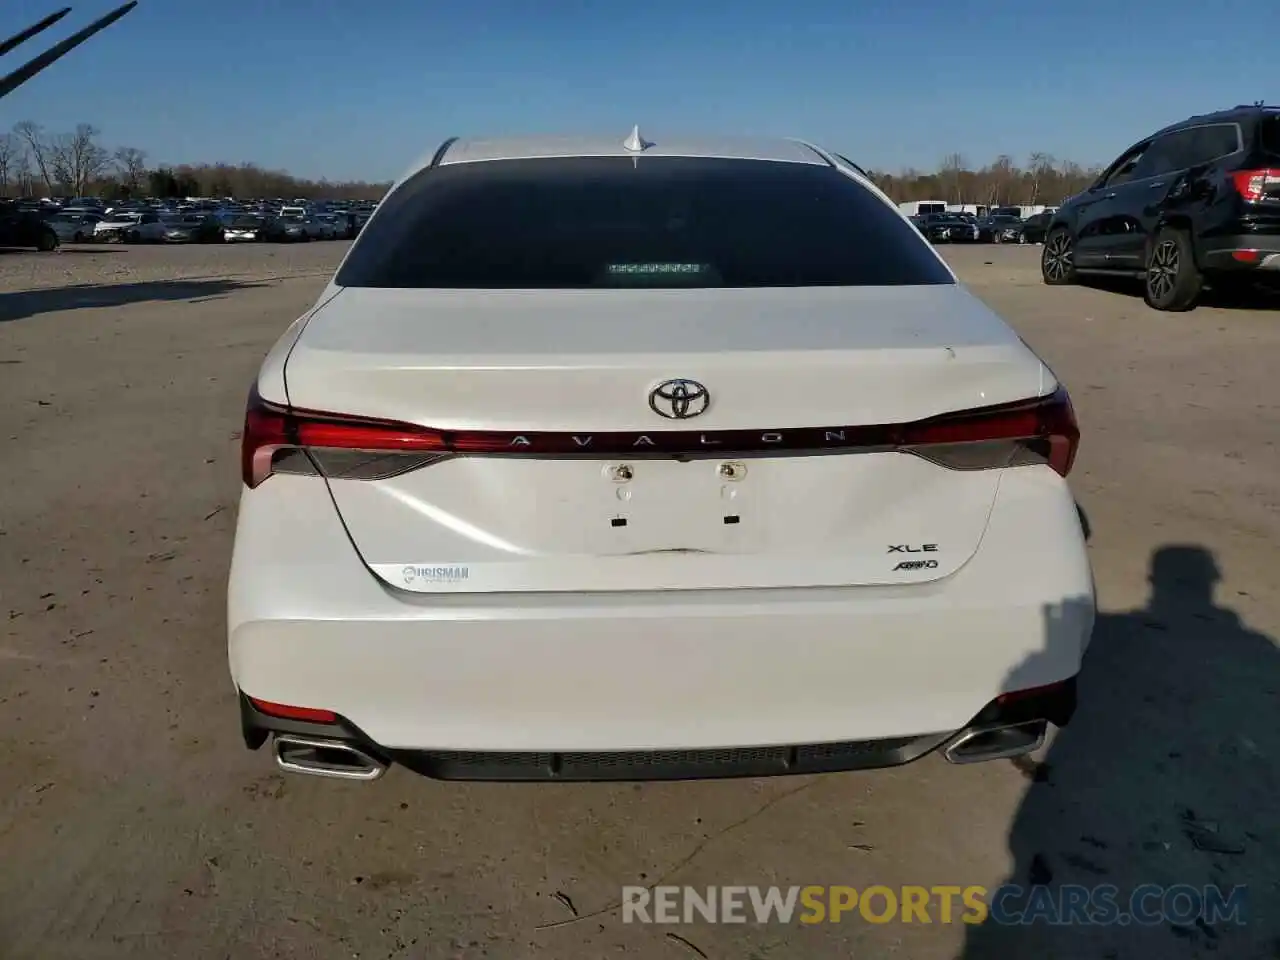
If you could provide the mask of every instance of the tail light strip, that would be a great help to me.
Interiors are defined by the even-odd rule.
[[[1264,199],[1280,199],[1280,168],[1237,171],[1231,175],[1236,191],[1246,200],[1255,202]]]
[[[256,487],[275,472],[316,473],[362,480],[389,477],[450,456],[705,457],[815,453],[845,453],[886,450],[914,453],[953,469],[987,469],[1031,463],[1047,463],[1065,477],[1072,467],[1080,433],[1065,388],[1047,396],[942,415],[909,423],[758,430],[617,432],[606,433],[442,431],[406,423],[287,408],[265,402],[254,389],[249,398],[242,447],[242,475],[248,487]]]

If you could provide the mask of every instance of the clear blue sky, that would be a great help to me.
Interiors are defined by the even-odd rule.
[[[101,128],[107,144],[142,147],[154,162],[251,161],[312,177],[388,179],[449,135],[616,130],[622,138],[636,122],[655,140],[665,131],[776,134],[813,139],[875,169],[934,168],[945,154],[959,152],[978,165],[1005,151],[1020,159],[1037,149],[1086,164],[1103,161],[1159,125],[1196,113],[1259,99],[1280,102],[1280,4],[1250,0],[1130,2],[1015,0],[526,0],[142,0],[136,11],[0,103],[0,129],[27,118],[59,131],[86,120]],[[8,69],[117,5],[120,0],[65,0],[76,7],[62,23],[3,59]],[[60,6],[64,0],[1,0],[0,35],[6,35]]]

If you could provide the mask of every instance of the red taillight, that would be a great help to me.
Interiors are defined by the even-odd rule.
[[[295,411],[266,402],[259,394],[255,385],[250,394],[242,439],[242,479],[251,488],[258,486],[274,472],[315,472],[308,469],[299,470],[296,465],[281,471],[280,455],[305,451],[346,451],[385,454],[403,453],[437,455],[451,451],[440,432],[405,423]],[[302,457],[302,464],[309,465],[310,461]]]
[[[287,705],[261,700],[250,696],[249,701],[258,711],[272,717],[325,724],[335,723],[338,719],[336,713],[328,710]]]
[[[1080,434],[1067,393],[1063,388],[1048,396],[939,416],[911,423],[753,430],[616,432],[442,431],[406,423],[290,409],[264,402],[255,389],[249,399],[242,445],[242,471],[245,484],[253,489],[274,473],[318,474],[344,479],[378,479],[394,476],[446,456],[463,455],[682,457],[901,450],[956,470],[980,470],[1045,462],[1065,477],[1073,464]]]
[[[966,449],[971,444],[990,444],[1006,441],[1042,446],[1041,458],[1063,477],[1067,476],[1073,465],[1079,441],[1079,430],[1071,402],[1065,388],[1059,387],[1054,394],[1020,403],[950,414],[906,425],[902,429],[900,445],[914,449],[927,448],[921,452],[936,458],[936,451],[928,448],[959,445],[972,464],[971,469],[986,466],[1016,465],[1017,460],[1006,463],[985,462],[979,450]],[[1023,446],[1026,452],[1035,453],[1034,449]]]
[[[1236,190],[1245,200],[1256,201],[1263,199],[1272,190],[1280,191],[1280,168],[1271,168],[1236,172],[1231,175]]]
[[[271,460],[277,451],[288,446],[287,415],[263,402],[255,383],[250,392],[246,410],[241,447],[242,480],[250,488],[256,487],[271,474]]]

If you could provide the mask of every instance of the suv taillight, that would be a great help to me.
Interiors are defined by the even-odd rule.
[[[1238,171],[1232,174],[1233,183],[1238,193],[1245,199],[1249,201],[1259,201],[1273,192],[1280,200],[1280,167],[1254,170]]]

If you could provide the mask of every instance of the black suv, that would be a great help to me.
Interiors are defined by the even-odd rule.
[[[1126,273],[1144,278],[1146,303],[1158,310],[1189,310],[1197,300],[1205,280],[1222,288],[1242,279],[1280,282],[1280,108],[1254,105],[1193,117],[1163,129],[1125,151],[1088,190],[1070,199],[1053,217],[1042,253],[1042,274],[1046,284],[1072,283],[1080,273]]]
[[[57,249],[59,245],[58,234],[47,223],[39,210],[33,210],[12,202],[0,202],[0,247],[34,247],[42,251],[51,251]]]

